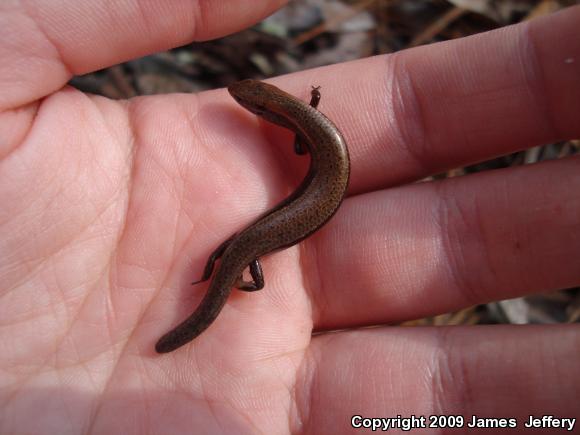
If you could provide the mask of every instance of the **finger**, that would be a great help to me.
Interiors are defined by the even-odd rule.
[[[323,86],[320,110],[337,123],[345,135],[350,148],[352,162],[351,193],[370,190],[421,178],[450,168],[464,165],[545,143],[578,137],[580,130],[577,115],[580,111],[580,44],[577,31],[580,26],[580,6],[570,8],[548,17],[468,38],[408,50],[389,56],[381,56],[304,72],[279,79],[278,83],[294,94],[306,97],[311,84]]]
[[[318,329],[385,323],[423,317],[493,300],[509,298],[529,293],[571,287],[580,284],[580,269],[577,264],[580,253],[580,157],[528,166],[494,171],[436,182],[418,184],[349,198],[335,218],[305,249],[304,264],[317,264],[306,278],[314,303],[314,319]]]
[[[25,104],[48,94],[60,88],[75,74],[82,74],[153,52],[170,48],[196,40],[210,39],[245,28],[270,14],[285,2],[281,0],[267,0],[253,3],[250,9],[245,2],[234,0],[210,1],[198,0],[153,2],[82,0],[73,2],[61,0],[51,1],[34,0],[0,5],[0,54],[3,64],[0,70],[0,110]]]
[[[553,415],[559,417],[578,418],[577,399],[580,389],[580,371],[577,363],[580,340],[580,327],[570,325],[549,327],[530,326],[522,327],[506,326],[434,328],[386,328],[324,335],[314,339],[311,353],[303,365],[302,381],[297,387],[297,413],[308,426],[300,426],[301,431],[307,433],[343,433],[352,415],[389,418],[436,415],[465,417],[464,424],[452,429],[466,431],[473,416],[516,418],[517,428],[505,429],[507,433],[528,432],[524,424],[531,416]],[[430,426],[432,433],[441,432],[441,427]]]

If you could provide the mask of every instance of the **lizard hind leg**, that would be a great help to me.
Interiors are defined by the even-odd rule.
[[[234,286],[239,289],[245,291],[256,291],[261,289],[264,287],[265,283],[262,270],[261,265],[258,259],[254,259],[249,265],[250,273],[253,281],[244,281],[242,274],[238,277]]]
[[[215,263],[223,254],[224,252],[234,239],[237,234],[234,234],[217,247],[209,257],[200,280],[192,282],[191,285],[194,285],[208,280],[210,277],[213,271]]]

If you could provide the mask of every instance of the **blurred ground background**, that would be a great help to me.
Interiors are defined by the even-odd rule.
[[[310,68],[381,54],[390,53],[415,46],[467,36],[542,16],[580,2],[576,0],[541,0],[533,1],[511,0],[294,0],[287,6],[252,28],[218,40],[191,44],[131,61],[71,80],[70,84],[83,91],[102,95],[115,99],[124,99],[139,95],[179,92],[193,92],[222,87],[244,78],[266,78]],[[508,300],[472,307],[461,311],[405,323],[409,325],[438,325],[492,323],[555,323],[578,322],[580,318],[580,287],[546,294]],[[580,140],[537,147],[467,167],[458,168],[432,178],[453,177],[484,170],[527,164],[580,153]],[[537,231],[551,231],[547,225]]]

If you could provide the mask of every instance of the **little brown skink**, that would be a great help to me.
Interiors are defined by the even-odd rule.
[[[222,258],[204,298],[193,314],[174,329],[164,335],[155,346],[157,353],[171,352],[192,340],[204,331],[215,319],[223,307],[233,286],[248,291],[260,290],[264,284],[259,258],[264,255],[296,244],[316,231],[334,215],[342,201],[349,181],[350,165],[347,147],[343,136],[332,122],[316,109],[320,96],[317,88],[312,88],[312,101],[309,105],[271,85],[255,80],[245,80],[230,85],[228,90],[236,101],[251,112],[275,124],[288,128],[296,133],[295,152],[303,155],[306,147],[311,156],[310,168],[305,178],[294,193],[279,204],[261,216],[251,224],[222,243],[209,257],[200,282],[210,278],[217,258]],[[242,273],[249,266],[253,282],[242,281]]]

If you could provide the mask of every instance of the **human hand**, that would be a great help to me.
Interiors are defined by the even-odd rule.
[[[73,74],[80,74],[153,51],[231,32],[265,16],[275,5],[244,15],[235,6],[186,12],[183,2],[160,11],[117,4],[114,16],[99,3],[39,4],[19,14],[1,5],[3,66],[0,70],[1,214],[0,302],[2,391],[1,433],[141,433],[348,432],[351,415],[387,417],[438,414],[519,417],[519,430],[530,413],[577,417],[579,329],[576,325],[545,327],[372,328],[311,336],[312,328],[318,330],[390,323],[533,292],[579,285],[580,243],[579,158],[569,159],[448,180],[386,189],[450,168],[543,143],[578,136],[580,43],[576,36],[580,7],[535,22],[462,40],[300,73],[274,81],[285,90],[306,100],[312,83],[323,86],[321,108],[342,130],[350,146],[353,172],[349,199],[324,229],[298,246],[263,259],[266,287],[255,295],[235,291],[217,321],[197,340],[169,355],[157,356],[152,348],[159,337],[193,311],[206,288],[188,286],[200,273],[207,256],[220,242],[284,196],[297,183],[309,159],[294,156],[288,132],[256,121],[222,90],[193,95],[164,95],[115,102],[62,87]],[[537,231],[538,223],[555,221],[549,235]]]

